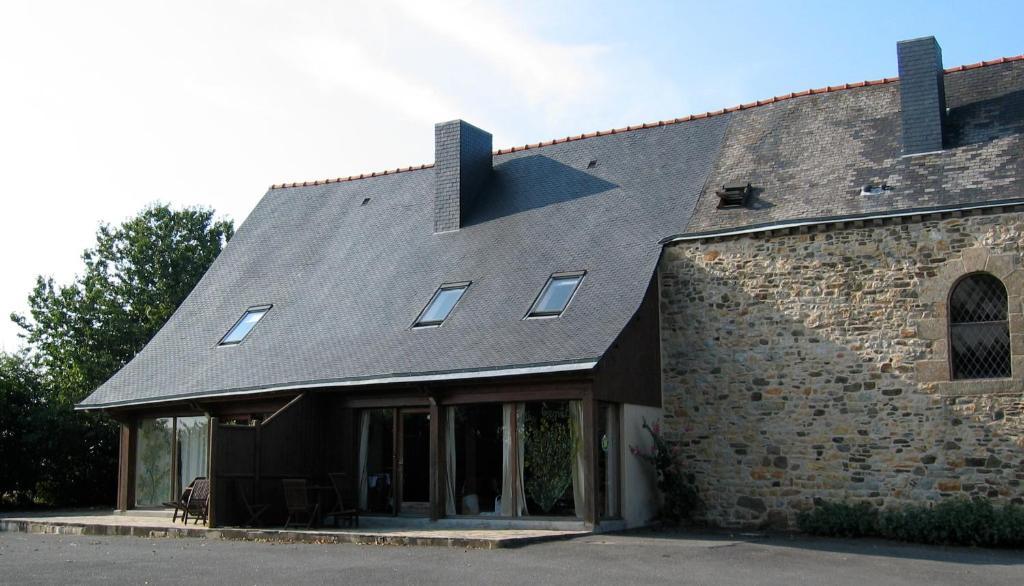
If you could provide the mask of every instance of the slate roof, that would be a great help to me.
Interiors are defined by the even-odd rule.
[[[728,122],[723,116],[494,156],[494,173],[474,203],[464,227],[456,232],[433,234],[434,172],[427,168],[351,181],[269,190],[188,298],[143,351],[82,403],[82,407],[114,406],[274,388],[558,365],[590,365],[604,354],[639,306],[660,255],[659,239],[685,225],[706,179]],[[556,271],[588,271],[566,313],[555,319],[523,319],[547,278]],[[447,321],[438,328],[413,330],[410,326],[440,284],[463,281],[473,282]],[[249,306],[273,304],[273,308],[240,345],[218,348],[218,341]]]
[[[85,409],[303,386],[352,384],[417,377],[486,375],[518,368],[588,368],[603,355],[638,307],[660,254],[659,240],[674,235],[700,235],[793,221],[1023,198],[1024,190],[1024,59],[1016,58],[946,70],[950,146],[939,154],[901,157],[898,80],[892,79],[810,90],[709,113],[496,151],[493,173],[460,232],[432,234],[433,170],[427,165],[333,180],[275,186],[267,193],[183,305],[141,353],[80,405]],[[555,271],[588,271],[568,311],[558,319],[522,320],[547,277]],[[413,331],[409,326],[442,282],[473,281],[449,320],[439,328]],[[247,307],[269,303],[274,307],[241,345],[219,348],[217,342]],[[718,210],[715,188],[738,180],[751,181],[756,189],[753,209]],[[861,185],[885,181],[892,189],[876,196],[860,196]]]
[[[724,232],[750,226],[769,226],[790,221],[1010,200],[1024,196],[1024,59],[1014,59],[982,67],[949,69],[944,76],[948,111],[947,147],[940,153],[902,157],[899,81],[814,95],[732,113],[721,153],[684,235]],[[750,181],[756,190],[751,209],[717,209],[716,188],[739,181]],[[860,195],[862,185],[885,182],[891,189],[879,195]]]

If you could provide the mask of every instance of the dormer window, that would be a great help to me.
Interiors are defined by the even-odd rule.
[[[584,272],[576,272],[572,273],[558,273],[551,275],[535,301],[527,317],[553,317],[561,315],[565,310],[579,286],[585,274]]]
[[[241,343],[256,325],[266,314],[271,309],[272,305],[250,307],[221,340],[219,345],[224,346],[229,345],[233,345]]]
[[[716,195],[720,198],[718,209],[746,207],[750,196],[753,190],[751,185],[748,181],[747,183],[736,183],[723,185],[721,189],[716,191]]]
[[[471,283],[461,283],[443,284],[435,293],[414,323],[412,327],[419,327],[440,326],[448,317]]]

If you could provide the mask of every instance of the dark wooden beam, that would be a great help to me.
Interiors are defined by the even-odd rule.
[[[392,412],[393,455],[392,453],[392,476],[394,480],[392,487],[393,509],[393,515],[397,516],[400,512],[402,495],[401,444],[401,431],[400,410],[393,407]]]
[[[400,407],[429,407],[429,398],[418,395],[398,395],[396,396],[362,397],[343,398],[341,405],[346,408],[361,409],[387,408]]]
[[[208,504],[208,515],[207,524],[209,528],[217,527],[219,523],[218,491],[219,487],[218,476],[217,442],[220,424],[220,419],[217,417],[211,417],[209,421],[208,446],[208,464],[210,488],[210,494]]]
[[[444,474],[444,459],[442,453],[444,443],[441,437],[443,428],[441,410],[436,400],[431,396],[430,401],[429,448],[430,452],[429,465],[429,484],[430,518],[435,521],[445,515],[445,494],[443,472]]]
[[[134,507],[135,446],[136,440],[136,424],[130,420],[120,424],[120,438],[118,472],[117,506],[118,510],[128,510]]]

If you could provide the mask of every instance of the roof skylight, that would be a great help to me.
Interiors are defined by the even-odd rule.
[[[558,316],[562,314],[573,297],[584,276],[585,272],[577,272],[573,273],[556,273],[549,278],[533,305],[527,317]]]
[[[250,307],[221,340],[219,345],[233,345],[238,344],[244,340],[249,333],[271,308],[271,304],[266,306]]]
[[[440,326],[448,317],[465,292],[470,283],[442,284],[414,323],[412,327]]]

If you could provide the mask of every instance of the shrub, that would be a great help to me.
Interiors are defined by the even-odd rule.
[[[657,485],[664,498],[659,514],[660,520],[670,524],[679,524],[692,518],[693,514],[701,503],[692,477],[685,474],[675,452],[661,434],[660,426],[656,423],[650,425],[644,420],[643,427],[651,436],[653,444],[649,450],[644,450],[631,446],[631,450],[634,455],[654,466],[657,477]]]
[[[798,515],[798,526],[804,532],[816,535],[850,537],[875,536],[915,543],[999,547],[1024,547],[1024,508],[1018,505],[995,506],[988,499],[976,498],[972,499],[950,499],[931,506],[913,506],[881,512],[865,501],[856,504],[838,503],[820,503],[812,510]]]
[[[848,537],[856,537],[877,535],[878,512],[868,502],[862,502],[855,504],[825,502],[810,511],[800,513],[797,518],[797,522],[800,529],[805,532],[817,535]]]

